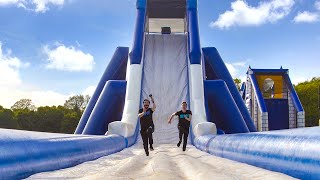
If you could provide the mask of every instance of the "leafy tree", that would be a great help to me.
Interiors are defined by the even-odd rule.
[[[32,111],[36,110],[36,107],[33,105],[32,100],[28,99],[22,99],[18,101],[10,108],[13,110],[22,110],[27,109]]]
[[[235,78],[234,81],[234,82],[236,85],[238,89],[239,91],[241,87],[241,80],[239,78]]]
[[[68,109],[63,106],[60,105],[56,108],[63,112],[64,115],[70,113],[74,112],[74,110],[72,109]]]
[[[9,109],[4,109],[1,105],[0,108],[0,128],[4,128],[15,129],[17,128],[17,123],[14,117],[14,113]]]
[[[316,77],[311,80],[312,81],[307,81],[300,83],[299,84],[295,86],[296,91],[302,104],[305,111],[306,125],[307,127],[314,126],[318,126],[320,117],[319,115],[318,102],[319,95],[318,94],[318,89],[320,85],[320,77]]]
[[[48,106],[36,108],[30,99],[22,99],[16,102],[11,108],[13,110],[2,108],[4,107],[0,106],[0,128],[12,128],[24,130],[39,131],[50,132],[73,133],[81,117],[82,113],[89,101],[90,97],[88,96],[79,95],[71,97],[65,102],[64,106]]]
[[[78,124],[81,117],[81,113],[73,112],[67,114],[66,115],[65,113],[63,121],[61,123],[61,128],[60,132],[67,133],[68,133],[72,134],[75,130]]]
[[[18,124],[18,128],[20,129],[27,130],[37,130],[37,118],[35,112],[36,111],[31,111],[28,109],[24,109],[20,110],[16,110],[15,113],[15,117]]]
[[[60,132],[61,124],[62,119],[63,121],[64,115],[63,111],[62,111],[55,106],[49,107],[50,106],[46,106],[44,107],[39,107],[37,111],[36,110],[37,120],[37,129],[38,131],[51,132],[56,132],[56,133]]]
[[[71,97],[65,102],[64,107],[68,109],[72,109],[78,112],[83,111],[87,105],[90,99],[90,96],[86,95],[87,96],[80,95],[76,95]]]

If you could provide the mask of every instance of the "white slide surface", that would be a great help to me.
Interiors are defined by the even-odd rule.
[[[189,99],[188,94],[188,77],[187,48],[187,39],[185,34],[177,35],[166,35],[150,34],[146,36],[146,44],[145,48],[142,83],[141,104],[142,104],[143,99],[149,98],[149,94],[152,94],[155,100],[157,107],[153,115],[153,118],[155,126],[155,131],[153,134],[155,144],[169,144],[178,142],[177,117],[170,126],[167,122],[168,117],[173,113],[181,109],[181,103],[184,101],[188,102]]]
[[[155,150],[150,153],[150,156],[146,157],[142,145],[137,144],[118,153],[100,158],[94,161],[89,161],[74,167],[51,172],[40,173],[32,176],[28,179],[84,179],[88,180],[99,179],[125,180],[130,179],[148,179],[163,180],[172,179],[176,180],[185,179],[195,180],[238,179],[251,179],[268,180],[273,179],[277,180],[284,179],[294,179],[286,175],[279,173],[270,171],[245,164],[214,156],[201,151],[192,146],[187,146],[187,151],[184,152],[179,148],[174,145],[163,144],[161,145],[155,145]]]
[[[146,36],[143,67],[142,72],[142,81],[140,103],[152,93],[157,106],[157,108],[153,116],[155,127],[155,132],[153,133],[155,150],[150,152],[150,156],[146,156],[139,136],[138,141],[135,145],[120,152],[69,168],[55,171],[36,174],[30,177],[30,179],[161,179],[231,179],[292,179],[285,175],[237,162],[217,157],[198,150],[192,145],[187,145],[187,151],[183,152],[182,147],[178,148],[176,144],[178,141],[177,117],[170,126],[167,122],[167,118],[174,112],[181,108],[181,102],[185,101],[189,103],[189,85],[187,51],[187,36],[182,34],[178,35],[159,35],[151,34]],[[138,108],[136,114],[138,114]]]

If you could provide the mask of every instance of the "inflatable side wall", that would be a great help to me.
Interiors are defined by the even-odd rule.
[[[115,153],[120,151],[126,147],[126,141],[123,137],[115,135],[107,136],[93,136],[62,134],[49,133],[25,131],[4,129],[0,129],[0,175],[0,179],[22,179],[36,173],[61,169],[76,165],[88,161],[96,159],[100,157]]]
[[[108,124],[114,121],[120,121],[122,117],[122,112],[123,112],[126,90],[126,81],[119,81],[111,80],[106,83],[103,89],[101,94],[90,116],[86,126],[82,134],[91,135],[104,135],[107,131]]]
[[[246,107],[232,78],[228,70],[223,61],[216,48],[212,47],[207,47],[209,48],[204,48],[202,49],[204,58],[206,63],[205,67],[207,68],[205,69],[211,69],[211,75],[213,75],[214,73],[215,79],[221,79],[225,81],[231,94],[232,94],[233,98],[237,105],[241,113],[243,118],[245,121],[248,128],[251,132],[255,132],[257,130],[256,129],[248,111]]]
[[[90,100],[85,110],[75,131],[75,134],[82,134],[83,131],[91,114],[91,113],[95,106],[105,85],[108,80],[125,80],[128,57],[129,49],[128,47],[118,47],[115,52],[107,67],[98,84],[94,93],[90,99]]]
[[[209,81],[204,81],[204,87],[206,103],[206,107],[208,120],[216,124],[217,128],[222,129],[226,134],[240,133],[244,133],[249,132],[247,125],[242,117],[240,112],[225,82],[221,80],[213,80]]]
[[[200,149],[214,155],[249,164],[255,166],[287,174],[300,179],[320,179],[320,150],[319,152],[320,144],[320,127],[313,127],[311,128],[304,128],[285,130],[271,131],[267,132],[251,133],[212,136],[203,136],[195,140],[195,146]]]

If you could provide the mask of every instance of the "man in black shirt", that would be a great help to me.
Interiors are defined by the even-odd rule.
[[[188,103],[184,102],[181,104],[182,110],[177,112],[176,112],[172,114],[168,120],[168,123],[171,124],[172,119],[174,116],[178,116],[179,118],[178,128],[179,130],[179,141],[177,145],[179,148],[182,141],[182,136],[183,138],[183,151],[187,150],[186,149],[187,142],[188,138],[190,123],[190,122],[192,118],[192,112],[189,110],[187,110],[187,104]]]
[[[150,150],[153,150],[153,139],[152,134],[154,131],[154,126],[152,117],[154,110],[155,112],[156,106],[154,100],[152,96],[153,95],[149,95],[153,104],[153,108],[149,108],[150,102],[147,98],[143,102],[143,108],[139,110],[139,112],[138,116],[140,119],[140,124],[141,128],[140,133],[143,141],[143,145],[145,150],[146,155],[149,156],[149,152],[148,143],[149,141],[150,146]]]

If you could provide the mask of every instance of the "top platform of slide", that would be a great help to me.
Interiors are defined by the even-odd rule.
[[[148,13],[148,17],[151,18],[184,18],[186,14],[186,9],[195,8],[197,8],[197,0],[137,0],[137,1],[136,5],[138,9],[141,8],[146,8]]]
[[[147,3],[147,13],[149,18],[184,18],[186,13],[186,1],[184,0],[148,0]]]

